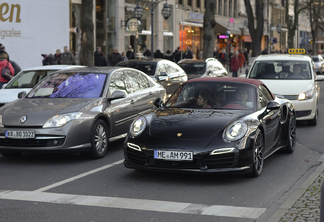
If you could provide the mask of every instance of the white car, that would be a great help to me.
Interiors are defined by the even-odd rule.
[[[18,99],[18,93],[24,91],[27,93],[38,83],[45,77],[54,72],[59,70],[77,67],[82,67],[84,66],[72,65],[48,65],[46,66],[42,66],[29,68],[25,69],[20,72],[10,80],[7,84],[3,85],[2,89],[0,91],[0,107],[2,106],[6,103],[11,102],[17,99]]]
[[[264,82],[267,86],[274,94],[283,96],[285,98],[291,100],[295,108],[297,120],[307,120],[309,125],[317,125],[317,120],[319,112],[318,107],[320,92],[320,87],[317,81],[324,81],[324,76],[317,76],[314,63],[310,56],[298,54],[270,54],[268,55],[261,55],[255,59],[247,75],[247,78],[258,79]]]

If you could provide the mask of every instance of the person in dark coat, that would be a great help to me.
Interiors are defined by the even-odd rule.
[[[14,75],[17,75],[21,70],[21,68],[15,61],[11,60],[10,61],[10,62],[12,65],[14,69]]]
[[[97,60],[96,66],[107,66],[107,61],[102,52],[101,51],[97,57],[96,62]]]
[[[150,48],[146,48],[148,49],[142,54],[148,58],[151,58],[151,52]]]
[[[237,77],[238,75],[238,73],[237,73],[239,69],[239,61],[238,54],[239,53],[235,52],[234,53],[230,60],[230,65],[232,73],[232,77]]]
[[[190,47],[187,47],[187,49],[185,53],[184,54],[184,58],[187,59],[193,59],[193,52],[192,52]]]
[[[49,54],[47,57],[46,61],[46,65],[57,65],[57,63],[55,59],[53,54]]]
[[[174,62],[178,63],[181,59],[181,56],[180,47],[177,47],[177,48],[173,53]]]
[[[172,55],[171,50],[167,50],[165,56],[164,54],[164,58],[173,62],[174,60],[173,53]]]
[[[161,52],[159,48],[158,48],[154,54],[154,58],[164,58],[164,54],[162,53]]]
[[[54,55],[54,59],[56,60],[57,64],[60,64],[60,59],[61,53],[60,49],[57,49],[55,54]]]
[[[121,54],[118,52],[118,48],[116,48],[118,47],[114,48],[113,52],[109,55],[109,63],[111,66],[115,66],[118,62],[123,61]]]
[[[95,52],[94,53],[94,65],[97,66],[98,66],[98,59],[100,55],[101,51],[101,47],[97,47]]]
[[[128,50],[126,53],[126,56],[128,60],[135,59],[135,58],[132,47],[130,46],[129,45]]]

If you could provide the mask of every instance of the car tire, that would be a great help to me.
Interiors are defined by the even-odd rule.
[[[90,158],[95,159],[103,158],[107,152],[109,140],[108,139],[108,132],[106,123],[102,120],[98,119],[95,123],[92,130],[91,141],[91,150],[88,152],[83,153],[81,154],[85,155]]]
[[[282,150],[286,153],[293,153],[295,149],[296,143],[296,119],[294,114],[291,114],[288,122],[287,131],[287,144],[285,148]]]
[[[252,162],[252,170],[248,175],[248,176],[253,177],[258,177],[261,173],[263,168],[264,160],[264,140],[263,135],[260,129],[257,129],[253,143]]]
[[[319,112],[317,107],[315,114],[315,116],[312,120],[308,120],[308,125],[315,126],[317,125],[318,116],[318,112]]]
[[[14,151],[4,151],[0,153],[2,156],[7,157],[15,157],[20,156],[22,152]]]

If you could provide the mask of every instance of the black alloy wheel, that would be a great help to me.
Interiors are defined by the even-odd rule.
[[[288,137],[287,146],[285,147],[283,151],[286,153],[293,153],[295,149],[296,143],[296,119],[294,114],[291,114],[289,120],[287,130],[288,130],[287,137]]]
[[[88,152],[82,153],[85,155],[91,158],[96,159],[103,158],[107,152],[108,146],[108,132],[106,123],[102,120],[100,120],[100,119],[96,121],[93,128],[91,138],[91,150]]]
[[[261,173],[263,168],[264,160],[264,140],[263,135],[260,129],[257,129],[253,143],[253,148],[252,167],[252,172],[248,174],[251,177],[258,177]]]

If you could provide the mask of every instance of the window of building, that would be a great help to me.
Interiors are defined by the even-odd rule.
[[[223,15],[226,16],[227,16],[227,0],[224,0],[224,11]]]
[[[178,4],[183,4],[183,0],[178,0]]]
[[[187,0],[187,2],[188,6],[192,6],[192,0]]]
[[[199,8],[200,8],[200,0],[196,0],[196,7]]]

